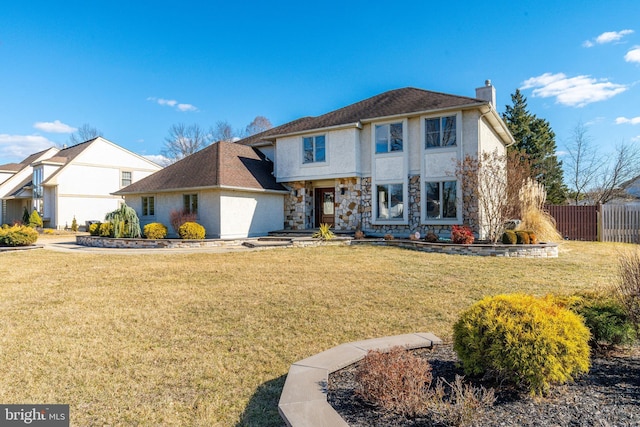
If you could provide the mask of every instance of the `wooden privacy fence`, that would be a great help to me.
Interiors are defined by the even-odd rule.
[[[598,206],[550,205],[544,206],[556,222],[556,228],[565,239],[572,240],[598,241]]]
[[[562,206],[550,205],[544,206],[556,221],[556,227],[565,239],[574,240],[599,241],[612,242],[640,243],[640,205],[617,204],[609,205],[573,206]]]

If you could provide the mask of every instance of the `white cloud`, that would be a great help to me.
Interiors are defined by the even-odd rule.
[[[38,122],[34,123],[33,127],[39,130],[50,133],[73,133],[78,129],[63,123],[58,120],[53,121],[55,122]]]
[[[147,100],[158,104],[162,106],[168,106],[184,112],[187,111],[197,111],[198,109],[193,104],[179,103],[177,100],[160,98],[148,97]]]
[[[534,88],[533,92],[533,96],[542,98],[555,97],[557,103],[568,106],[581,107],[594,102],[603,101],[621,93],[627,90],[628,86],[613,83],[603,79],[598,80],[587,75],[582,75],[574,77],[568,77],[563,73],[545,73],[545,74],[528,79],[523,83],[522,90]]]
[[[22,160],[32,154],[55,146],[55,143],[40,135],[18,135],[0,134],[0,158],[10,160],[4,161],[0,160],[0,163],[13,162],[17,162]]]
[[[615,123],[618,124],[630,124],[635,125],[640,124],[640,116],[632,118],[620,117],[616,118]]]
[[[589,40],[585,41],[583,44],[584,47],[592,47],[596,44],[605,44],[618,41],[622,39],[626,35],[634,33],[634,31],[629,29],[624,29],[626,30],[605,32],[596,37],[593,41]]]
[[[630,139],[632,140],[630,141],[635,142],[640,142],[640,135],[637,136]]]
[[[628,51],[624,58],[626,62],[633,62],[640,63],[640,46],[635,46],[630,50]]]
[[[171,163],[170,159],[162,155],[144,155],[143,157],[159,165],[167,165]]]

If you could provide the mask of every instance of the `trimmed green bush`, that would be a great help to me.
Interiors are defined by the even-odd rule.
[[[517,242],[517,237],[515,232],[511,230],[507,230],[503,233],[502,238],[502,243],[505,244],[516,244]]]
[[[43,222],[38,212],[34,209],[29,218],[29,224],[27,224],[31,227],[43,227]]]
[[[515,232],[517,239],[517,244],[530,244],[530,242],[529,233],[525,231],[517,231]]]
[[[195,222],[186,222],[180,226],[178,230],[178,233],[181,238],[187,240],[197,240],[204,239],[206,234],[205,228],[201,225]]]
[[[143,228],[143,233],[146,238],[151,239],[164,239],[166,236],[168,231],[167,227],[160,223],[156,222],[145,225]]]
[[[489,375],[525,388],[532,394],[546,394],[553,383],[562,383],[572,380],[577,375],[589,371],[589,331],[578,315],[563,307],[551,298],[539,298],[522,294],[510,294],[484,298],[464,312],[454,326],[454,347],[467,375]]]
[[[592,348],[596,350],[618,345],[623,345],[632,344],[636,339],[636,335],[634,325],[630,320],[622,303],[614,297],[609,295],[590,292],[577,295],[571,298],[567,302],[567,308],[580,315],[584,320],[585,325],[589,328],[591,335],[589,343]]]
[[[104,237],[113,237],[114,233],[114,228],[113,224],[109,222],[104,222],[106,223],[101,223],[99,227],[99,236]]]
[[[20,225],[16,225],[11,227],[2,227],[0,230],[0,246],[9,246],[13,247],[20,246],[28,246],[34,244],[38,238],[38,232],[31,227]]]

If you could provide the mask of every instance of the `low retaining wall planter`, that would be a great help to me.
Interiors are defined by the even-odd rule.
[[[558,245],[554,243],[529,244],[527,245],[518,244],[514,245],[496,244],[471,244],[467,245],[447,243],[432,243],[421,241],[415,241],[399,239],[391,240],[372,240],[365,239],[361,240],[352,240],[351,245],[363,244],[393,246],[433,253],[441,253],[455,255],[480,256],[512,257],[531,258],[558,258]]]

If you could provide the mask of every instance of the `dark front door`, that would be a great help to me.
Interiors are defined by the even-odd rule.
[[[317,227],[321,224],[328,224],[334,227],[335,217],[335,193],[334,188],[315,188],[315,226]]]

